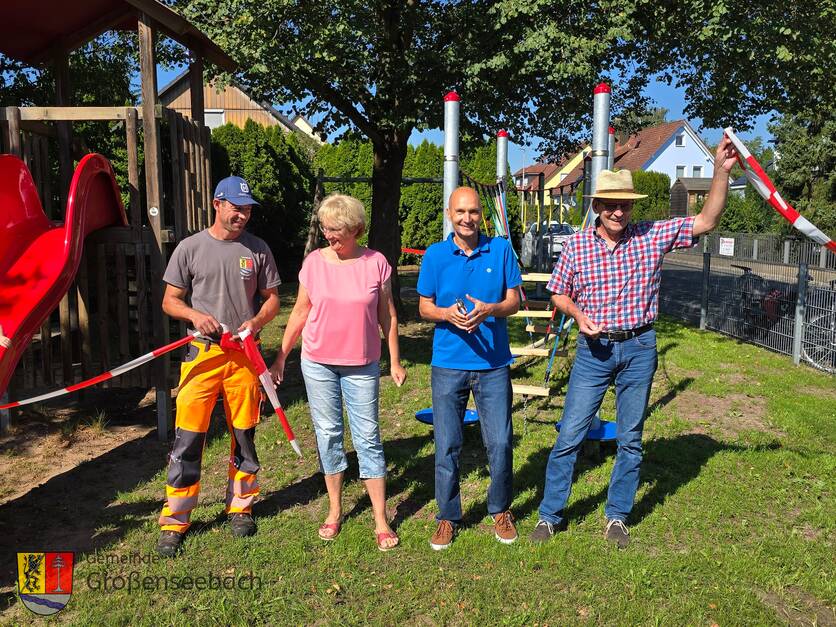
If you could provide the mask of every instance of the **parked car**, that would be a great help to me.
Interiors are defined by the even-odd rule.
[[[538,232],[537,224],[533,223],[528,227],[523,238],[521,249],[521,260],[524,267],[543,272],[550,272],[566,242],[576,231],[571,225],[554,221],[549,222],[543,221]]]

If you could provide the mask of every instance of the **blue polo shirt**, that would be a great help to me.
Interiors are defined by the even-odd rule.
[[[424,255],[416,289],[421,296],[434,299],[436,306],[447,307],[455,303],[456,298],[462,298],[469,311],[473,309],[473,303],[465,298],[466,294],[486,303],[497,303],[503,300],[507,289],[515,288],[522,283],[520,271],[509,242],[503,238],[480,235],[477,246],[468,257],[454,242],[452,233],[446,240],[431,245]],[[487,370],[509,365],[512,361],[509,343],[506,318],[497,318],[490,316],[471,334],[445,322],[437,323],[434,332],[432,366],[464,370]]]

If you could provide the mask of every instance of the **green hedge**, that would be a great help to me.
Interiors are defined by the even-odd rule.
[[[399,212],[402,247],[424,249],[441,238],[443,227],[443,187],[441,183],[402,185]],[[322,169],[325,176],[362,177],[371,177],[373,154],[371,143],[352,136],[336,144],[322,146],[314,160],[314,170]],[[404,164],[403,177],[412,178],[440,177],[443,170],[443,147],[425,140],[417,146],[409,145]],[[461,168],[480,183],[493,183],[496,179],[496,145],[494,140],[462,155]],[[338,192],[350,194],[361,200],[369,212],[371,204],[371,185],[366,183],[329,183],[324,186],[327,193]],[[522,234],[519,216],[519,204],[516,194],[510,193],[507,200],[510,225],[516,247]],[[401,256],[400,263],[416,263],[416,255],[406,254]],[[512,180],[508,171],[508,180]]]
[[[632,173],[634,188],[636,193],[647,194],[646,198],[635,201],[632,221],[668,219],[670,216],[670,189],[671,185],[669,176],[658,172],[637,170]]]
[[[219,127],[212,132],[212,165],[213,185],[226,176],[235,175],[245,178],[251,186],[253,195],[261,204],[252,214],[249,230],[266,241],[272,250],[284,280],[294,280],[300,267],[305,244],[312,202],[312,189],[313,175],[310,163],[294,141],[290,140],[279,126],[266,127],[249,120],[242,129],[229,123]]]

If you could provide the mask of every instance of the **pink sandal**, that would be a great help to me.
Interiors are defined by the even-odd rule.
[[[324,523],[319,527],[318,532],[319,537],[324,541],[332,541],[339,535],[341,528],[341,521],[334,523]]]
[[[395,548],[399,545],[399,538],[397,534],[390,531],[376,533],[376,538],[378,549],[383,552],[389,551]],[[387,547],[383,545],[383,542],[389,539],[393,539],[397,541],[394,545]]]

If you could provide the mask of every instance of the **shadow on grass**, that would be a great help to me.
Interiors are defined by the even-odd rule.
[[[781,448],[777,442],[752,447],[720,442],[705,434],[689,433],[671,437],[654,439],[645,442],[643,460],[641,467],[639,491],[646,484],[651,486],[635,504],[628,522],[634,525],[639,523],[657,507],[698,476],[701,470],[714,455],[723,452],[739,453],[757,451],[769,451]],[[525,518],[538,507],[543,497],[545,470],[551,448],[546,447],[529,456],[525,465],[515,474],[522,490],[536,485],[536,494],[514,508],[518,518]],[[608,486],[594,494],[574,502],[566,509],[563,515],[566,520],[580,520],[593,513],[606,502]],[[601,455],[589,456],[579,455],[573,480],[602,464],[616,453],[614,443],[606,443],[601,450]]]
[[[157,474],[166,464],[167,444],[158,442],[154,432],[145,437],[125,443],[68,471],[54,477],[20,497],[0,505],[0,587],[16,585],[16,552],[73,551],[77,553],[91,553],[120,539],[129,531],[142,525],[162,504],[162,498],[131,503],[113,503],[118,493],[130,491]],[[10,598],[0,597],[0,611],[15,601],[13,592]]]
[[[143,437],[129,441],[50,479],[21,496],[0,505],[0,587],[16,586],[17,571],[16,552],[73,551],[79,555],[91,553],[117,542],[132,530],[142,525],[161,509],[165,495],[162,489],[152,497],[129,503],[117,502],[118,494],[131,492],[166,468],[172,442],[159,442],[154,431]],[[214,409],[207,438],[207,445],[228,431],[220,399]],[[282,401],[287,404],[304,397],[304,387],[291,376],[287,385],[281,388]],[[98,402],[95,407],[106,407],[117,425],[131,422],[107,405]],[[16,601],[15,594],[0,595],[0,612]],[[121,394],[122,403],[135,403],[136,399]],[[153,408],[146,408],[145,413],[152,415]]]

